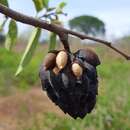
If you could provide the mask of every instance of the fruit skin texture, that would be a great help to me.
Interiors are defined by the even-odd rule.
[[[66,52],[65,51],[61,51],[57,54],[56,61],[57,67],[61,70],[62,69],[66,66],[68,58],[68,56]]]
[[[78,50],[75,54],[75,55],[83,60],[84,60],[95,67],[98,65],[100,65],[100,61],[96,53],[93,51],[89,49],[82,49]]]
[[[84,118],[86,114],[91,112],[93,109],[96,103],[96,96],[98,93],[98,86],[97,73],[96,66],[92,65],[92,62],[86,62],[90,60],[84,58],[86,58],[86,55],[88,59],[89,57],[88,53],[86,54],[81,58],[78,57],[82,55],[81,54],[78,49],[78,51],[73,54],[69,54],[68,62],[66,66],[57,74],[54,73],[53,70],[46,70],[44,69],[44,65],[41,66],[40,73],[39,72],[43,90],[45,90],[46,91],[49,98],[57,105],[62,109],[64,113],[67,113],[76,120],[77,117]],[[72,64],[75,59],[81,63],[83,67],[83,72],[79,79],[73,74],[71,67],[72,67]]]
[[[54,75],[58,75],[58,74],[60,71],[60,69],[56,66],[55,66],[52,71],[56,74]]]

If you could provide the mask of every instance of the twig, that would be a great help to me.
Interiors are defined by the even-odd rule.
[[[63,44],[64,47],[67,52],[71,52],[70,49],[68,39],[68,34],[62,32],[59,36],[60,39]]]
[[[58,26],[54,24],[50,24],[42,20],[31,17],[20,13],[8,8],[9,7],[3,6],[5,5],[0,4],[0,13],[1,13],[11,18],[16,20],[17,21],[27,24],[37,27],[42,28],[55,33],[59,35],[61,38],[61,33],[64,34],[68,34],[66,35],[70,34],[80,38],[81,39],[87,39],[95,41],[103,44],[109,47],[117,52],[123,56],[128,60],[130,60],[130,56],[127,55],[123,52],[112,46],[111,42],[107,42],[107,41],[92,37],[78,33],[64,28]],[[68,42],[64,43],[67,44],[68,44]],[[68,46],[70,45],[65,45]]]

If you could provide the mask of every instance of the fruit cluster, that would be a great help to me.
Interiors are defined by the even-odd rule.
[[[71,116],[76,119],[78,117],[83,118],[86,114],[91,112],[95,105],[96,101],[96,96],[98,93],[98,84],[96,66],[100,64],[100,61],[97,55],[92,51],[88,49],[81,49],[74,53],[71,53],[67,52],[64,50],[59,51],[55,50],[49,52],[45,58],[40,70],[40,77],[42,85],[43,90],[45,90],[50,99],[64,111],[64,113],[68,113]]]

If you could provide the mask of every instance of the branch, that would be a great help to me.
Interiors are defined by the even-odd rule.
[[[95,38],[85,35],[69,30],[58,26],[53,24],[50,24],[45,21],[31,17],[17,12],[1,4],[0,5],[0,13],[1,13],[11,18],[16,20],[17,21],[30,25],[37,27],[42,28],[55,33],[59,35],[61,40],[61,31],[63,35],[64,34],[68,34],[66,35],[70,34],[75,36],[78,37],[83,40],[83,39],[87,39],[95,41],[103,44],[109,47],[117,52],[123,56],[128,60],[130,60],[130,56],[127,55],[121,51],[116,48],[112,46],[111,42],[107,42],[107,41],[96,38]],[[68,42],[64,42],[63,46],[64,44],[68,44]],[[70,45],[65,45],[68,46]]]
[[[68,39],[68,34],[67,34],[63,32],[59,35],[59,37],[60,39],[63,44],[66,51],[71,52],[70,49]]]

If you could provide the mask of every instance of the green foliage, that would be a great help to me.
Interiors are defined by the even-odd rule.
[[[58,14],[62,14],[64,12],[62,11],[63,9],[66,5],[66,3],[65,2],[61,2],[61,4],[60,2],[56,9],[56,13]]]
[[[75,29],[82,32],[86,34],[90,34],[95,36],[96,35],[104,35],[105,33],[105,26],[104,22],[97,18],[96,17],[83,15],[83,16],[76,17],[72,19],[69,21],[69,25],[71,29]]]
[[[18,68],[16,74],[17,75],[22,71],[25,66],[29,63],[34,53],[36,47],[38,43],[39,38],[41,33],[41,29],[37,28],[35,28],[34,31],[33,31],[28,43],[28,44],[23,55]]]
[[[1,33],[0,34],[0,45],[4,45],[3,44],[5,40],[5,36]]]
[[[61,21],[59,19],[59,15],[64,14],[63,9],[65,7],[66,3],[65,2],[61,2],[56,6],[58,7],[49,7],[49,2],[51,2],[51,0],[32,0],[33,5],[34,4],[37,14],[33,17],[37,17],[37,19],[41,19],[54,24],[61,24]],[[39,31],[33,30],[33,34],[32,35],[25,51],[21,60],[18,68],[16,74],[17,75],[22,71],[25,66],[27,66],[31,59],[34,52],[36,48],[37,43],[40,36],[40,34],[42,30],[39,29]],[[11,50],[11,49],[14,45],[16,41],[18,33],[18,31],[16,23],[14,20],[12,20],[9,22],[8,29],[9,27],[8,32],[6,36],[5,45],[5,46],[7,50]],[[49,49],[54,49],[56,46],[56,35],[58,34],[54,34],[52,31],[50,34],[49,41],[50,41],[49,45]],[[0,26],[0,32],[4,30],[3,29],[6,24],[8,20],[10,20],[9,18],[5,16],[4,18],[5,18]],[[3,5],[8,6],[8,0],[1,0],[0,3],[5,4]],[[44,14],[41,13],[43,10]]]
[[[14,60],[17,61],[17,56],[10,52],[2,48],[0,48],[0,55],[1,53],[0,58],[0,95],[7,95],[9,94],[11,89],[12,89],[12,79],[14,79],[12,71],[13,71],[17,64],[16,63],[16,62],[15,63],[11,60],[16,59]]]
[[[55,10],[55,7],[49,7],[48,9],[47,7],[47,12],[50,12]]]
[[[8,19],[6,16],[2,23],[0,23],[0,33],[3,32],[3,29]]]
[[[49,43],[50,45],[49,46],[49,50],[54,50],[56,47],[56,34],[52,32],[50,34],[50,39]]]
[[[33,1],[35,5],[35,7],[38,13],[40,11],[44,8],[47,8],[48,6],[48,4],[49,0],[33,0]]]
[[[0,0],[0,3],[8,7],[9,5],[8,4],[8,0]]]
[[[0,80],[0,97],[1,95],[5,96],[11,94],[15,89],[26,90],[35,85],[37,82],[39,78],[38,76],[40,65],[45,55],[46,52],[47,54],[47,51],[40,50],[41,47],[38,46],[38,50],[39,49],[33,57],[33,60],[30,61],[30,63],[23,72],[19,76],[15,77],[15,75],[14,75],[18,65],[21,58],[21,53],[19,54],[15,52],[8,51],[3,48],[0,47]]]
[[[35,5],[35,7],[38,13],[40,11],[44,8],[47,8],[48,6],[48,4],[49,0],[33,0],[33,1]]]
[[[15,43],[16,43],[18,30],[17,29],[17,25],[15,21],[13,20],[11,20],[9,24],[9,28],[6,38],[5,42],[5,46],[7,50],[10,50]]]

